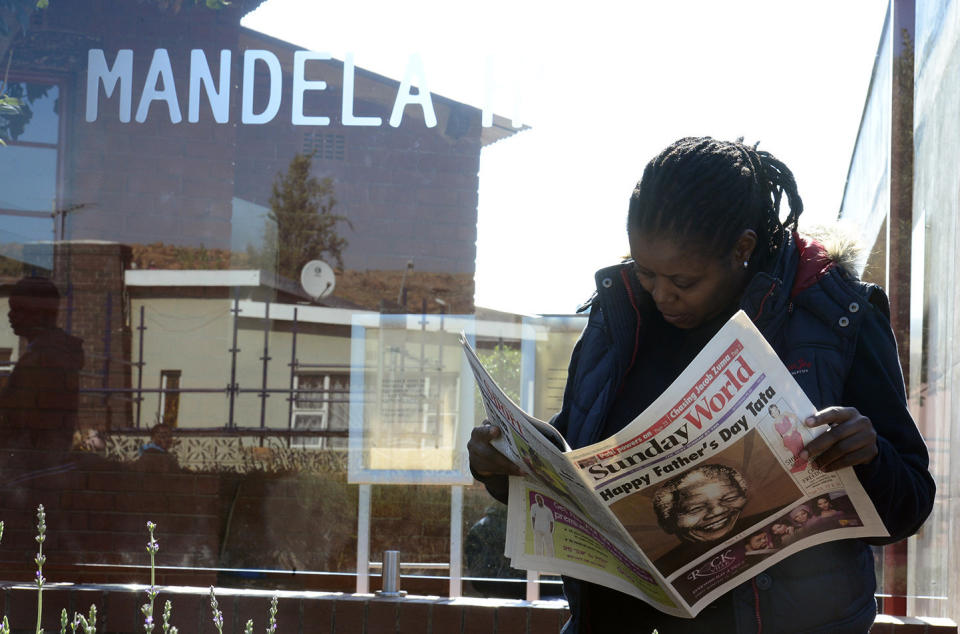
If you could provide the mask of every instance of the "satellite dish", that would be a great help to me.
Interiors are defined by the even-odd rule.
[[[300,279],[303,290],[310,296],[318,300],[331,294],[335,287],[335,275],[332,267],[325,262],[320,260],[313,260],[304,265],[301,271]]]

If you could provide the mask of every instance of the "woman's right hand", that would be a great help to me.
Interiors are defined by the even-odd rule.
[[[523,475],[523,471],[496,449],[491,443],[494,439],[499,438],[501,434],[499,429],[485,420],[482,425],[473,429],[467,446],[471,470],[476,477],[487,478],[495,476],[514,475]]]

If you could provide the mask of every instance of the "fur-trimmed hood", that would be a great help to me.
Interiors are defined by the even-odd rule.
[[[859,279],[857,265],[863,250],[856,238],[838,226],[818,225],[803,233],[794,232],[793,236],[799,252],[799,262],[791,294],[793,296],[816,283],[830,270],[836,267],[848,278]]]

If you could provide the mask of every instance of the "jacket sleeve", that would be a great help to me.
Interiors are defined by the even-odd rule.
[[[929,459],[926,445],[908,410],[904,384],[894,336],[886,316],[879,310],[870,310],[862,324],[851,369],[844,387],[843,405],[853,406],[870,419],[877,434],[878,455],[868,464],[855,466],[855,471],[889,532],[891,537],[866,541],[879,544],[895,542],[914,534],[931,512],[935,491],[935,483],[929,472]]]

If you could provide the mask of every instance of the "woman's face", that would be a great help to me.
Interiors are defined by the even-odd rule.
[[[780,411],[778,407],[774,405],[772,405],[769,409],[770,416],[774,418],[778,418],[780,415]]]
[[[639,283],[652,297],[658,310],[667,322],[679,328],[690,329],[698,326],[718,315],[738,300],[746,280],[746,272],[742,264],[750,256],[755,240],[754,236],[745,255],[740,253],[740,243],[728,257],[718,258],[706,255],[694,245],[686,244],[679,240],[644,234],[634,230],[629,236],[631,253]]]
[[[797,524],[802,524],[806,523],[809,518],[810,514],[806,509],[796,509],[791,515],[791,517]]]
[[[825,498],[819,498],[816,503],[820,510],[829,510],[831,507],[829,500]]]
[[[771,530],[774,535],[786,535],[792,531],[792,527],[782,523],[778,522],[771,525]]]
[[[717,480],[702,479],[680,490],[676,510],[675,520],[678,535],[686,541],[699,542],[709,542],[723,538],[731,531],[747,501],[743,492],[725,478]]]

